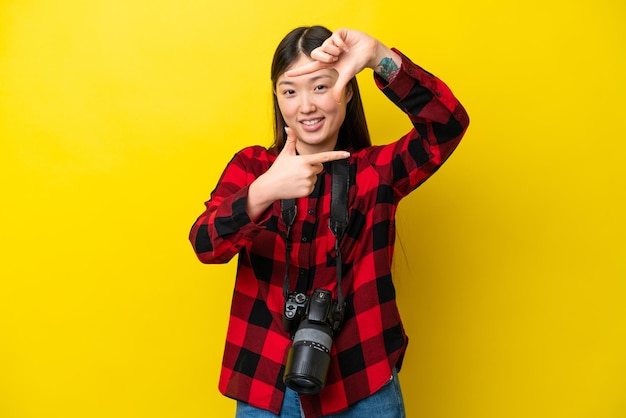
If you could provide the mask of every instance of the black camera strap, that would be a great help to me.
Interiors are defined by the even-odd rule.
[[[294,223],[297,212],[297,207],[295,203],[295,199],[283,199],[281,202],[282,216],[283,220],[287,227],[287,230],[283,237],[285,241],[286,248],[285,261],[285,276],[283,284],[283,294],[286,301],[289,291],[289,270],[292,242],[290,234],[292,225]]]
[[[345,232],[348,222],[348,201],[350,184],[349,177],[349,164],[347,159],[345,160],[337,160],[330,163],[330,172],[332,181],[331,186],[331,201],[329,227],[335,238],[335,242],[337,273],[337,294],[338,298],[337,302],[336,312],[334,312],[335,322],[334,327],[336,332],[339,328],[343,318],[343,312],[345,304],[341,286],[343,267],[339,243]],[[281,201],[282,218],[287,227],[287,231],[284,237],[286,245],[286,263],[285,278],[283,286],[283,292],[285,299],[288,297],[289,289],[289,268],[292,245],[290,234],[291,228],[295,220],[297,209],[294,199],[286,199]]]
[[[337,281],[337,291],[338,299],[336,315],[340,314],[342,320],[345,303],[341,287],[343,267],[339,243],[345,232],[348,222],[348,205],[349,189],[350,185],[349,180],[349,167],[348,160],[336,160],[331,165],[331,176],[332,180],[331,187],[331,201],[329,227],[335,238]]]

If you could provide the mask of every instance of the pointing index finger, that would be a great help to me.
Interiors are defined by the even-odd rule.
[[[307,160],[310,164],[318,164],[338,160],[345,159],[350,157],[350,153],[347,151],[328,151],[315,154],[310,154],[306,156]]]

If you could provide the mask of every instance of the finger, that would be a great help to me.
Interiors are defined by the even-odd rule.
[[[287,136],[282,152],[281,150],[281,154],[292,155],[296,155],[296,138],[295,133],[292,128],[286,127],[285,126],[285,131],[287,135]]]
[[[346,151],[328,151],[315,154],[311,154],[306,156],[308,162],[313,165],[337,160],[345,159],[349,157],[350,153]]]
[[[322,163],[312,164],[312,173],[311,180],[316,181],[317,177],[317,175],[323,171],[324,167]]]
[[[344,40],[347,36],[348,34],[348,30],[346,29],[339,29],[332,34],[330,39],[331,39],[334,45],[335,45],[343,51],[347,53],[349,49],[347,45]]]
[[[325,49],[319,48],[313,50],[311,54],[311,58],[317,61],[324,63],[330,64],[335,62],[339,60],[339,55],[341,51],[336,52],[332,52],[339,49],[335,46],[331,46],[327,48],[329,49],[323,48]]]
[[[319,61],[312,61],[312,62],[296,68],[286,71],[284,75],[288,77],[293,77],[301,75],[309,74],[326,67],[323,63]]]
[[[311,54],[312,58],[316,58],[312,55],[318,51],[321,51],[336,58],[338,58],[344,51],[344,49],[333,42],[331,41],[327,41],[319,48],[314,49]]]
[[[333,97],[337,103],[341,103],[342,99],[343,99],[343,95],[345,88],[350,81],[352,77],[350,77],[343,73],[339,73],[339,75],[334,87],[333,88]]]

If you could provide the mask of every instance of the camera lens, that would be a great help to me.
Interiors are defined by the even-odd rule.
[[[320,392],[324,386],[326,381],[326,376],[330,362],[330,351],[332,344],[332,329],[327,324],[319,323],[313,323],[304,319],[295,334],[293,345],[289,351],[286,365],[285,382],[288,387],[301,394],[314,394]]]
[[[315,390],[316,384],[315,382],[311,382],[308,378],[304,378],[294,377],[290,380],[290,386],[291,388],[296,387],[302,394],[302,390],[308,390],[306,389]]]

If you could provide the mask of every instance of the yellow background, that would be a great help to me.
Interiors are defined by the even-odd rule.
[[[465,140],[443,169],[401,205],[395,270],[401,310],[411,341],[401,378],[409,417],[458,418],[622,418],[626,416],[626,260],[625,183],[626,5],[618,0],[387,2],[374,0],[299,2],[140,0],[3,0],[0,4],[0,140],[1,205],[0,324],[0,417],[5,418],[170,418],[229,417],[235,405],[216,391],[235,265],[205,266],[196,261],[186,236],[229,158],[244,145],[271,143],[270,60],[277,42],[294,26],[317,23],[361,29],[398,48],[447,82],[468,109],[472,122]],[[368,73],[360,77],[370,128],[376,142],[388,142],[408,129],[407,120],[375,89]]]

